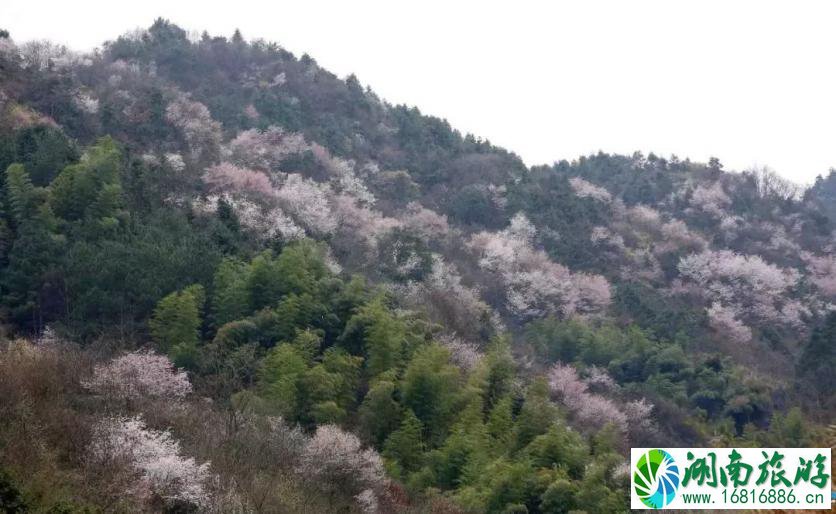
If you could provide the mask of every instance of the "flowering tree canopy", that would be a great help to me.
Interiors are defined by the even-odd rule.
[[[98,365],[94,369],[93,376],[82,384],[93,392],[119,399],[134,400],[149,398],[167,400],[180,400],[193,391],[186,372],[175,370],[169,358],[149,351],[136,351],[116,358],[107,363]]]
[[[181,456],[180,443],[167,431],[159,431],[148,429],[142,419],[138,418],[110,418],[102,420],[94,427],[93,439],[89,449],[90,457],[93,462],[102,463],[115,461],[122,463],[135,470],[141,475],[141,480],[151,493],[167,501],[181,501],[201,507],[208,506],[209,496],[206,490],[206,484],[210,477],[209,463],[197,464],[193,458]]]

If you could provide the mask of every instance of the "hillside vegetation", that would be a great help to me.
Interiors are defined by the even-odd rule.
[[[44,40],[18,44],[0,30],[0,438],[0,510],[19,512],[362,512],[626,513],[630,446],[811,446],[833,438],[824,428],[836,420],[836,171],[804,191],[765,169],[730,173],[715,159],[706,164],[673,157],[598,154],[529,169],[516,155],[410,107],[388,105],[351,75],[345,80],[268,42],[210,36],[194,37],[162,19],[149,29],[125,35],[84,56]]]

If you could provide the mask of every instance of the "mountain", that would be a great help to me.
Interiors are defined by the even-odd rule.
[[[627,512],[629,446],[809,446],[830,436],[823,427],[834,422],[836,255],[833,174],[804,191],[767,170],[728,172],[719,164],[650,156],[596,154],[528,169],[516,155],[409,107],[388,105],[352,75],[342,81],[306,55],[298,58],[273,43],[207,35],[193,41],[177,26],[160,19],[148,30],[130,33],[85,56],[49,42],[18,43],[0,32],[0,292],[0,507],[16,511],[411,512]]]

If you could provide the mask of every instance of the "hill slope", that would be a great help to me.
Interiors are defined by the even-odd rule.
[[[753,444],[791,446],[811,443],[818,423],[833,422],[836,238],[829,178],[804,193],[767,171],[727,173],[718,162],[600,154],[528,169],[517,156],[408,107],[387,105],[352,77],[340,81],[307,56],[298,59],[274,44],[205,36],[191,42],[182,29],[160,19],[147,31],[125,36],[84,57],[44,42],[19,45],[0,37],[0,169],[4,170],[0,246],[2,319],[7,338],[26,337],[0,352],[0,393],[11,400],[0,410],[0,486],[11,492],[0,501],[110,510],[304,510],[548,512],[626,510],[625,451],[631,445]]]

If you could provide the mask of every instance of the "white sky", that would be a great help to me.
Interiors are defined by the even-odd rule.
[[[729,170],[765,164],[797,182],[808,183],[836,164],[836,2],[796,1],[538,1],[332,1],[312,0],[280,1],[79,0],[65,1],[1,0],[0,27],[8,29],[17,42],[44,37],[77,49],[89,49],[136,27],[148,27],[158,15],[188,29],[229,36],[237,26],[248,40],[259,37],[276,42],[299,56],[306,51],[325,68],[341,76],[353,72],[385,100],[418,106],[423,112],[447,118],[455,128],[482,136],[521,155],[528,164],[539,164],[599,151],[631,153],[636,150],[703,161],[717,155]]]

